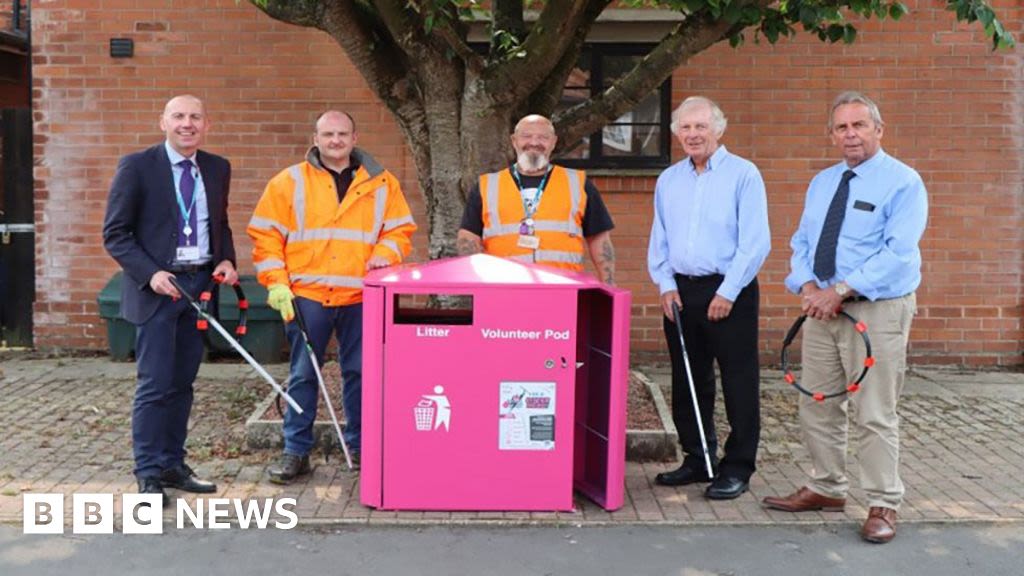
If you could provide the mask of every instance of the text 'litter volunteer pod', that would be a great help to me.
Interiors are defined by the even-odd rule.
[[[364,309],[361,503],[377,508],[436,510],[572,510],[574,487],[610,511],[623,504],[630,307],[630,292],[604,285],[590,276],[480,254],[371,272],[365,279]],[[430,307],[432,296],[454,301],[454,306],[440,309]]]

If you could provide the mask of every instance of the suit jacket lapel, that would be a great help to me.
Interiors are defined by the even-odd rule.
[[[177,216],[178,210],[176,199],[176,191],[173,173],[170,162],[164,144],[159,144],[154,150],[156,167],[155,174],[157,181],[156,189],[159,196],[158,201],[164,204]]]
[[[196,155],[196,159],[204,185],[207,207],[207,211],[211,228],[211,237],[214,223],[219,221],[219,216],[221,185],[220,180],[221,176],[214,168],[214,164],[209,161],[209,156],[200,150]]]

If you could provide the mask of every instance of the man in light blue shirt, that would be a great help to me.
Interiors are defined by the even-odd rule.
[[[663,325],[672,365],[673,417],[685,456],[678,469],[656,475],[657,484],[675,486],[712,481],[704,494],[711,499],[734,499],[746,491],[754,470],[760,430],[758,339],[759,292],[756,276],[771,248],[765,189],[762,177],[754,164],[729,152],[719,141],[728,122],[716,103],[700,96],[686,99],[673,114],[672,129],[688,157],[665,170],[656,182],[654,214],[648,257],[649,274],[659,288],[664,315]],[[673,318],[673,306],[680,306],[682,329],[692,369],[693,380],[712,465],[717,461],[717,445],[713,415],[715,399],[714,361],[718,361],[730,430],[716,478],[708,477],[679,337]]]
[[[833,104],[829,130],[832,141],[842,155],[843,161],[820,172],[810,183],[800,224],[792,239],[791,273],[786,279],[787,289],[802,296],[802,312],[809,317],[802,330],[803,386],[813,393],[829,394],[840,391],[856,380],[866,363],[872,366],[857,392],[822,401],[800,396],[800,421],[813,464],[809,485],[786,497],[765,497],[767,507],[794,512],[813,510],[842,510],[849,487],[846,471],[849,402],[855,405],[861,485],[866,492],[869,515],[860,532],[865,541],[886,543],[895,536],[896,513],[905,491],[898,472],[899,446],[897,403],[903,386],[907,344],[916,301],[914,292],[921,281],[921,253],[918,245],[926,225],[928,207],[925,186],[917,172],[880,149],[884,126],[877,105],[863,94],[848,92],[839,95]],[[847,320],[836,317],[840,308],[867,325],[874,360],[868,360],[860,336]]]

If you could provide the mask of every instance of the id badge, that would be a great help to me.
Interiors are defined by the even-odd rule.
[[[178,262],[185,262],[199,260],[200,255],[198,246],[188,246],[184,247],[176,247],[176,256],[175,260]]]
[[[535,250],[539,249],[540,241],[539,237],[535,236],[523,235],[519,235],[517,245],[520,247]]]

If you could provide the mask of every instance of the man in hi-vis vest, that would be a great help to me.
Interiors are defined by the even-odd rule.
[[[478,185],[470,190],[457,239],[457,248],[460,255],[483,253],[582,272],[584,265],[584,253],[588,249],[599,279],[609,285],[614,284],[615,256],[610,234],[614,225],[598,191],[582,171],[551,165],[549,159],[557,141],[553,124],[542,115],[529,115],[519,121],[511,138],[517,161],[509,167],[500,171],[481,175]]]
[[[284,415],[284,453],[279,462],[267,469],[271,482],[282,484],[310,471],[309,454],[313,445],[313,428],[319,391],[315,371],[296,323],[291,321],[297,306],[303,317],[316,357],[322,360],[332,333],[336,334],[343,381],[342,404],[346,417],[344,437],[357,464],[361,437],[362,300],[363,278],[368,270],[398,264],[409,254],[415,225],[397,179],[377,163],[369,154],[355,147],[357,137],[353,118],[345,112],[327,111],[316,122],[313,143],[304,161],[284,170],[270,180],[246,230],[253,241],[253,259],[260,283],[268,288],[268,304],[282,314],[291,350],[291,361],[288,391],[304,410],[301,415],[288,408]]]

